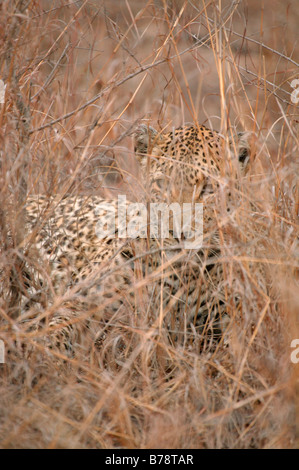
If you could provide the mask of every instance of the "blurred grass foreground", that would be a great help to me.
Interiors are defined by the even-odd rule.
[[[5,448],[76,448],[125,449],[158,448],[188,449],[209,448],[296,448],[299,444],[299,357],[290,343],[299,338],[298,217],[298,117],[299,59],[298,36],[299,12],[297,1],[187,1],[149,0],[65,1],[3,0],[0,5],[0,334],[3,355],[0,367],[0,447]],[[39,194],[49,197],[83,194],[114,198],[123,193],[132,201],[138,200],[140,173],[134,154],[132,134],[140,123],[147,123],[164,132],[190,122],[203,124],[225,135],[229,131],[250,131],[255,138],[256,157],[250,177],[250,191],[243,207],[250,206],[250,216],[236,217],[229,243],[223,242],[221,258],[225,275],[223,283],[225,289],[237,288],[243,299],[242,311],[231,305],[227,338],[211,348],[171,343],[162,327],[151,333],[146,321],[154,301],[143,294],[146,278],[136,288],[141,317],[126,303],[108,321],[96,348],[91,340],[91,328],[81,328],[74,354],[51,347],[49,340],[53,332],[49,324],[54,314],[61,316],[61,328],[73,321],[80,325],[88,318],[92,320],[98,306],[78,304],[76,317],[72,320],[69,307],[78,297],[76,290],[69,290],[49,301],[24,305],[25,286],[20,279],[23,262],[35,267],[37,261],[24,250],[24,208],[28,195]]]

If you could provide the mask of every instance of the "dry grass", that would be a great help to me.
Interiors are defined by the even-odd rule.
[[[266,0],[262,9],[259,1],[244,2],[122,1],[45,2],[4,0],[0,7],[0,76],[7,85],[4,102],[0,107],[1,160],[0,165],[1,288],[0,309],[0,335],[5,345],[5,364],[1,364],[0,395],[0,427],[1,447],[60,448],[298,448],[298,364],[292,364],[290,341],[299,337],[298,318],[298,110],[291,100],[291,80],[298,77],[298,46],[295,39],[299,20],[295,0],[288,3]],[[242,309],[238,310],[232,301],[226,343],[199,353],[195,346],[171,345],[163,328],[148,328],[147,316],[152,309],[159,322],[161,311],[145,293],[146,279],[135,284],[138,312],[127,303],[110,319],[105,336],[98,338],[101,348],[92,347],[91,336],[97,328],[96,319],[108,305],[78,307],[75,318],[69,305],[80,295],[75,289],[24,312],[22,308],[20,270],[26,253],[24,249],[23,208],[28,194],[97,194],[108,196],[124,193],[133,199],[138,191],[138,169],[135,163],[131,133],[142,119],[163,130],[187,122],[203,122],[227,135],[233,130],[250,130],[256,137],[256,160],[243,189],[244,200],[222,240],[223,288],[228,298],[237,290],[242,299]],[[48,348],[49,320],[54,313],[79,325],[76,351],[73,356]],[[104,168],[115,161],[122,170],[122,177]],[[86,318],[92,319],[88,329],[83,322]],[[26,259],[33,267],[37,259]],[[43,321],[43,328],[34,328]]]

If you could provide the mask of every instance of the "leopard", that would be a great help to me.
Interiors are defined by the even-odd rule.
[[[185,125],[164,134],[155,130],[153,127],[142,124],[137,131],[135,141],[135,152],[142,168],[142,173],[147,175],[150,188],[150,200],[156,200],[167,199],[172,202],[177,201],[181,203],[188,202],[193,198],[198,199],[203,198],[207,194],[214,191],[217,183],[217,176],[224,175],[225,167],[229,165],[229,173],[235,176],[235,172],[239,169],[239,174],[245,174],[248,168],[250,156],[249,149],[250,132],[241,132],[233,137],[229,137],[228,144],[219,133],[204,126]],[[237,153],[237,158],[233,158]]]
[[[48,323],[53,330],[54,342],[66,350],[73,350],[73,343],[78,341],[78,325],[88,322],[98,325],[93,339],[96,344],[102,344],[103,335],[112,319],[128,306],[133,308],[137,315],[146,312],[146,321],[149,327],[166,326],[167,334],[173,345],[190,338],[197,338],[201,348],[220,337],[228,304],[236,301],[237,295],[234,291],[229,299],[223,285],[223,266],[220,260],[221,249],[218,210],[222,203],[223,187],[228,188],[224,211],[229,221],[233,215],[232,205],[237,211],[238,199],[242,194],[239,183],[246,174],[253,158],[250,148],[248,133],[240,133],[227,138],[203,125],[185,125],[167,132],[159,131],[148,125],[142,123],[135,132],[134,149],[140,168],[145,204],[161,202],[168,204],[203,204],[203,224],[205,228],[202,244],[195,249],[187,249],[183,234],[175,233],[172,222],[167,238],[149,237],[147,230],[145,236],[119,236],[119,199],[105,199],[100,196],[76,194],[47,196],[43,195],[28,195],[25,206],[26,227],[23,244],[25,256],[24,283],[26,294],[25,310],[29,310],[33,303],[49,305],[59,294],[67,306],[71,297],[81,305],[92,305],[92,318],[79,318],[74,322],[76,308],[57,309]],[[140,205],[132,213],[132,202],[125,201],[124,205],[127,224],[140,216]],[[101,233],[101,227],[110,225],[113,216],[112,230]],[[141,289],[143,294],[136,300]]]

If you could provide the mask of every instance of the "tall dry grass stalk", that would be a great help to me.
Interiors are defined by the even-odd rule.
[[[299,298],[298,279],[298,119],[296,103],[292,102],[291,80],[298,78],[297,11],[295,2],[264,1],[262,9],[260,2],[164,2],[61,2],[3,1],[0,6],[0,77],[7,85],[0,109],[1,160],[0,165],[0,245],[0,336],[5,348],[5,363],[0,365],[0,447],[93,448],[298,448],[298,364],[291,363],[291,339],[299,338],[298,319]],[[204,334],[201,344],[187,343],[183,320],[181,341],[172,343],[163,324],[164,308],[156,281],[167,274],[167,261],[150,275],[145,264],[162,258],[153,252],[144,258],[145,246],[136,255],[134,278],[121,298],[100,265],[93,277],[106,276],[105,289],[111,289],[111,299],[99,304],[81,298],[82,287],[88,290],[90,281],[55,295],[49,273],[30,252],[24,226],[24,205],[29,194],[43,194],[59,199],[71,194],[96,194],[111,198],[123,193],[133,200],[139,197],[140,180],[132,146],[132,133],[140,121],[168,130],[187,122],[203,122],[229,138],[237,131],[252,131],[255,159],[249,174],[236,193],[236,207],[228,225],[223,222],[228,180],[220,180],[220,195],[214,217],[220,232],[221,255],[217,262],[223,266],[224,275],[213,295],[224,295],[229,306],[226,335],[211,349]],[[23,271],[25,263],[31,270],[49,274],[49,291],[39,292],[38,302],[31,301]],[[71,352],[52,347],[51,336],[72,325],[74,347]],[[111,315],[110,305],[122,299],[118,312]],[[135,294],[135,305],[130,304],[129,290]],[[188,291],[188,285],[183,283],[179,294]],[[51,327],[54,314],[61,322]],[[232,299],[238,294],[242,307]]]

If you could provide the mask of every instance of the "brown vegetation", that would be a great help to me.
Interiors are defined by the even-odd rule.
[[[291,339],[299,338],[298,239],[298,116],[291,81],[299,78],[297,32],[299,21],[296,1],[284,2],[270,0],[245,2],[140,1],[66,2],[61,1],[5,0],[0,4],[0,77],[6,85],[5,95],[0,106],[0,337],[5,347],[5,363],[0,365],[0,444],[2,448],[282,448],[298,447],[298,365],[291,362]],[[98,348],[91,347],[91,330],[82,327],[75,356],[48,347],[49,321],[56,309],[69,322],[68,304],[78,295],[76,289],[55,298],[52,304],[23,310],[22,298],[26,289],[20,273],[27,255],[24,249],[24,205],[29,194],[97,194],[109,197],[125,193],[132,199],[136,198],[139,176],[132,141],[132,133],[141,121],[168,130],[186,122],[202,122],[226,135],[232,130],[249,130],[255,135],[256,159],[250,177],[243,206],[227,238],[221,241],[226,290],[237,289],[243,298],[243,311],[231,308],[227,337],[215,348],[200,352],[183,344],[171,346],[163,329],[147,329],[145,321],[128,305],[111,319]],[[93,316],[92,306],[77,313],[74,321]],[[142,282],[136,291],[142,309],[147,310],[147,297],[142,298]],[[36,259],[26,259],[34,267]]]

